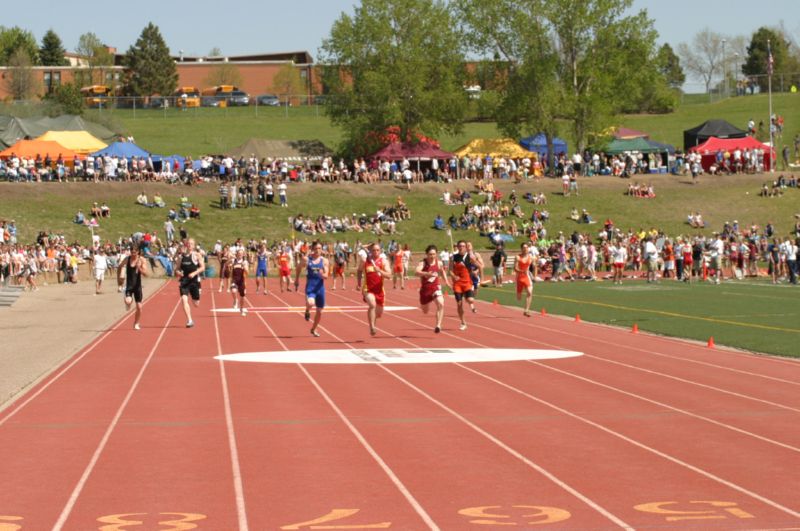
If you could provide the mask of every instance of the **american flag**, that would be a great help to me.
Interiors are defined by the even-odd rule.
[[[767,72],[769,76],[773,76],[774,66],[774,59],[771,51],[771,47],[769,41],[768,43],[768,59]]]

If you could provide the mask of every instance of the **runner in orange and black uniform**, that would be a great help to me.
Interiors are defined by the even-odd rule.
[[[436,303],[436,325],[434,329],[434,333],[440,333],[444,314],[444,299],[439,279],[444,280],[445,284],[449,286],[449,281],[445,273],[442,265],[438,258],[438,251],[435,245],[430,245],[426,248],[425,257],[416,268],[416,274],[420,279],[420,304],[424,314],[428,313],[431,301]]]
[[[373,337],[377,333],[376,324],[376,319],[382,316],[385,299],[383,284],[385,279],[391,279],[391,273],[387,258],[381,254],[381,246],[377,243],[373,243],[369,248],[369,254],[363,264],[363,294],[364,300],[368,305],[368,318],[370,333]]]
[[[460,326],[460,330],[465,330],[467,327],[464,317],[463,302],[465,298],[474,312],[474,292],[473,281],[471,277],[471,264],[466,242],[461,240],[456,244],[457,251],[452,257],[450,263],[450,272],[454,294],[457,304],[459,318],[461,322]]]
[[[521,243],[521,252],[516,259],[514,268],[516,275],[516,286],[517,300],[520,300],[523,292],[525,292],[525,306],[524,315],[530,318],[530,307],[532,299],[532,281],[530,271],[533,258],[529,251],[529,245],[526,243]]]

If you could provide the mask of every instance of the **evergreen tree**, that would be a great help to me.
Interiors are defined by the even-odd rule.
[[[686,77],[684,72],[681,66],[679,58],[667,42],[659,48],[657,56],[658,69],[664,77],[669,86],[676,89],[680,89],[685,81]]]
[[[61,66],[69,64],[65,57],[65,51],[60,37],[50,28],[43,37],[39,53],[40,62],[42,66]]]
[[[82,115],[85,105],[84,98],[78,86],[72,83],[66,83],[55,88],[49,99],[58,106],[57,111],[62,114]]]
[[[797,63],[791,56],[791,50],[790,43],[781,32],[765,27],[761,27],[753,35],[747,50],[747,56],[741,72],[749,76],[755,76],[762,92],[766,92],[768,87],[768,40],[773,59],[773,76],[784,74],[796,74],[793,70],[797,67]],[[779,90],[779,85],[774,82],[775,77],[773,77],[773,91]]]
[[[133,94],[141,96],[150,96],[156,94],[167,96],[172,94],[177,87],[178,77],[176,65],[158,28],[151,22],[144,29],[134,45],[127,50],[124,63],[128,67],[127,78],[128,91]]]

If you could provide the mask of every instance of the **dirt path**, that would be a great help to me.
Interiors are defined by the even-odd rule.
[[[107,329],[125,313],[122,297],[113,284],[106,287],[103,294],[94,296],[94,283],[86,281],[74,285],[56,284],[43,287],[38,292],[26,292],[10,307],[0,307],[0,411],[6,408],[19,396],[53,371],[89,342]],[[146,298],[164,283],[164,279],[144,279],[144,294]]]

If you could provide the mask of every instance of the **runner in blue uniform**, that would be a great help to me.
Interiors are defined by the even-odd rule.
[[[256,288],[256,295],[260,289],[263,285],[263,292],[266,296],[268,293],[267,283],[268,269],[268,258],[270,254],[265,243],[261,243],[257,256],[257,264],[255,276]]]
[[[312,327],[310,332],[312,336],[319,337],[317,329],[321,318],[322,311],[325,305],[325,290],[324,281],[328,278],[330,269],[328,259],[322,256],[322,246],[320,242],[316,241],[311,244],[310,254],[304,258],[304,262],[307,274],[305,319],[310,321],[310,311],[312,306],[316,308]],[[299,278],[301,269],[298,268],[295,281],[295,285],[299,282]]]

